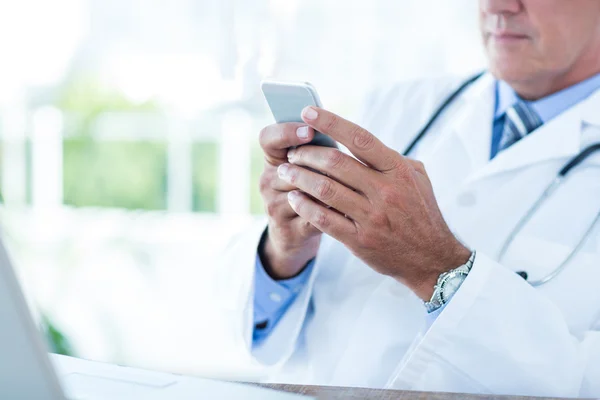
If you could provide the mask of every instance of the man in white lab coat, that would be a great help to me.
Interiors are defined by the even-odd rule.
[[[600,183],[600,156],[594,154],[576,167],[521,227],[520,223],[566,163],[591,144],[600,142],[600,0],[480,0],[481,29],[490,70],[458,95],[407,158],[401,154],[439,106],[462,82],[451,79],[397,85],[371,97],[360,127],[320,108],[305,108],[302,123],[267,126],[260,137],[266,160],[260,187],[268,214],[268,230],[263,223],[235,240],[220,271],[220,302],[233,343],[268,370],[273,381],[439,391],[560,396],[600,396]],[[316,129],[345,145],[356,159],[334,149],[310,146],[288,149],[310,141]],[[543,286],[531,284],[553,275]]]

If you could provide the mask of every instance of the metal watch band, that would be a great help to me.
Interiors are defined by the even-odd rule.
[[[462,277],[462,284],[471,270],[475,260],[476,255],[476,251],[473,251],[468,261],[464,264],[450,271],[441,274],[438,278],[431,300],[428,302],[423,302],[426,308],[428,313],[434,312],[445,305],[458,289],[460,285],[452,290],[448,289],[445,284],[451,279],[459,277]]]

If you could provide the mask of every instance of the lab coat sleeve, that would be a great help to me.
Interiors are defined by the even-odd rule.
[[[306,317],[316,274],[316,266],[314,267],[308,280],[296,298],[279,321],[267,339],[258,345],[253,346],[255,273],[257,248],[261,237],[267,225],[266,220],[261,220],[231,240],[227,248],[220,257],[216,277],[215,297],[216,303],[221,309],[220,317],[225,328],[223,340],[232,346],[229,351],[244,354],[245,358],[264,367],[276,367],[284,364],[294,351],[297,340]]]
[[[572,336],[560,311],[551,301],[538,292],[520,277],[479,252],[472,271],[452,300],[424,334],[416,340],[389,383],[387,387],[413,390],[569,397],[600,397],[600,331],[590,331],[580,339]]]

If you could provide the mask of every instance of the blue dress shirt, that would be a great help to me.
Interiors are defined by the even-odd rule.
[[[255,328],[253,337],[255,345],[259,344],[267,337],[306,283],[312,272],[314,261],[298,276],[290,280],[278,281],[273,280],[265,271],[258,256],[256,262],[255,296],[254,301],[254,316]],[[533,102],[528,102],[538,114],[545,124],[569,108],[582,101],[600,88],[600,73],[588,79],[554,94]],[[515,91],[504,81],[497,81],[496,86],[495,115],[494,113],[492,146],[490,155],[491,159],[495,158],[502,133],[506,111],[520,100]],[[430,325],[441,312],[443,308],[431,313],[427,318]]]

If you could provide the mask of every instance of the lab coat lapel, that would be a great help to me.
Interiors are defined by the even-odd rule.
[[[465,111],[457,116],[451,129],[459,140],[466,153],[466,161],[468,161],[471,170],[477,170],[488,164],[491,145],[492,125],[496,94],[496,82],[492,75],[488,73],[474,83],[473,87],[466,91],[463,97]]]
[[[572,157],[579,153],[582,148],[582,130],[585,123],[597,125],[600,123],[600,91],[542,126],[509,148],[498,154],[495,158],[473,173],[467,181],[471,182],[494,175],[550,160]]]
[[[495,103],[495,81],[491,74],[487,74],[478,80],[458,98],[456,113],[449,121],[448,126],[441,126],[441,135],[431,148],[420,151],[416,155],[425,165],[429,176],[435,188],[436,197],[441,198],[448,194],[456,191],[456,182],[462,182],[469,177],[472,173],[484,167],[489,161],[489,156],[491,141],[493,112]]]

